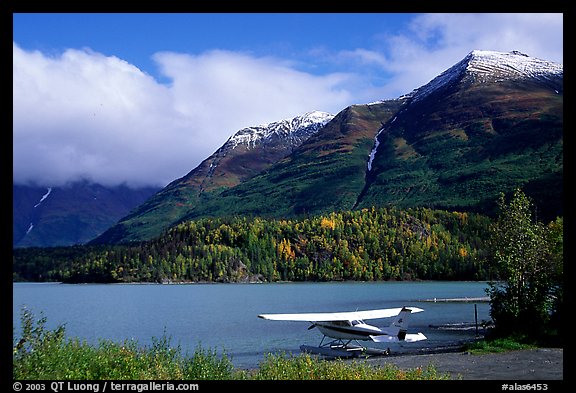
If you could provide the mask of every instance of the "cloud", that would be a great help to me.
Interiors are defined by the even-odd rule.
[[[422,15],[414,19],[410,27],[413,32],[418,32],[422,42],[436,41],[437,49],[455,48],[466,48],[502,51],[520,50],[534,56],[562,63],[562,55],[563,41],[562,37],[563,27],[563,14],[523,13],[495,13],[457,14],[438,14]]]
[[[176,109],[181,113],[207,124],[214,122],[217,117],[235,117],[234,124],[251,125],[270,122],[298,115],[313,109],[326,110],[340,110],[342,105],[351,99],[351,93],[343,87],[352,76],[341,73],[335,73],[324,76],[316,76],[293,69],[290,63],[279,59],[264,57],[258,58],[242,53],[218,50],[212,50],[197,56],[174,53],[157,53],[154,58],[160,66],[163,74],[173,80],[171,87]]]
[[[351,97],[343,86],[349,82],[350,75],[335,73],[323,76],[315,76],[294,70],[287,62],[272,58],[259,58],[235,52],[213,51],[196,56],[164,52],[153,56],[163,73],[171,82],[164,85],[125,60],[84,49],[71,49],[52,57],[37,51],[25,51],[13,43],[13,174],[15,183],[34,183],[40,185],[61,185],[74,180],[86,179],[106,185],[126,183],[130,185],[163,185],[187,173],[224,143],[233,133],[241,128],[291,117],[313,110],[338,111],[347,105]]]
[[[376,76],[386,73],[388,77],[378,84],[373,84],[371,94],[379,95],[379,99],[388,98],[395,98],[427,83],[436,76],[462,59],[470,52],[476,49],[508,52],[514,50],[518,50],[532,56],[561,63],[563,62],[563,14],[513,13],[482,13],[476,14],[435,13],[419,15],[412,19],[404,30],[396,34],[381,35],[368,47],[342,51],[338,55],[339,61],[366,67],[366,75]]]

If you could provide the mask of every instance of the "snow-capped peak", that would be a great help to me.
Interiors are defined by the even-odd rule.
[[[298,144],[318,130],[332,119],[334,115],[325,112],[317,111],[312,111],[299,116],[253,127],[248,127],[240,130],[227,141],[228,148],[235,149],[238,145],[242,145],[252,149],[255,145],[265,141],[275,135],[289,139]]]
[[[462,60],[423,86],[410,93],[413,102],[420,100],[438,89],[456,82],[466,75],[472,78],[475,82],[480,83],[530,78],[539,79],[546,79],[563,74],[563,65],[529,56],[518,51],[502,52],[479,50],[473,50]]]
[[[563,65],[529,56],[518,51],[512,51],[507,53],[491,51],[478,50],[474,50],[467,56],[468,60],[467,72],[475,74],[478,77],[509,79],[530,78],[536,78],[545,77],[548,75],[559,75],[563,73]]]

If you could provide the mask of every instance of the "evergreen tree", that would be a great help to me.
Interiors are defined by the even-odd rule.
[[[503,193],[498,202],[499,216],[491,228],[491,240],[492,259],[496,266],[501,281],[491,283],[488,292],[490,296],[491,316],[495,323],[498,334],[506,335],[518,333],[532,336],[544,333],[553,310],[554,294],[561,293],[561,284],[558,279],[557,245],[554,251],[551,237],[543,223],[533,221],[531,212],[532,204],[528,197],[518,188],[507,205]]]

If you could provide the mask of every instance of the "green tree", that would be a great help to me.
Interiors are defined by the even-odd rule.
[[[553,282],[552,289],[552,297],[553,301],[550,324],[551,329],[556,329],[561,337],[560,330],[562,322],[563,306],[563,283],[564,279],[563,268],[563,217],[558,217],[557,219],[549,223],[547,227],[547,237],[551,250],[551,260],[553,267],[552,278]]]
[[[499,274],[500,281],[491,283],[488,292],[490,296],[491,316],[499,333],[505,335],[518,333],[532,336],[542,334],[546,328],[553,310],[553,299],[561,283],[557,280],[558,276],[557,258],[553,257],[556,253],[554,249],[558,245],[550,243],[552,238],[544,225],[532,219],[532,204],[528,197],[518,188],[507,205],[505,197],[502,193],[498,202],[499,216],[491,228],[491,248],[493,260]]]

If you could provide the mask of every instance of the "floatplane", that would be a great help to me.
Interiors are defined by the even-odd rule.
[[[301,351],[333,357],[349,357],[356,356],[360,353],[371,355],[382,355],[391,353],[389,348],[384,351],[374,348],[366,348],[359,344],[357,340],[370,341],[380,343],[410,343],[428,339],[423,333],[407,334],[409,314],[425,311],[421,308],[406,307],[347,312],[275,314],[259,314],[259,318],[278,321],[302,321],[311,323],[310,329],[316,328],[324,335],[318,347],[304,345],[300,347]],[[391,324],[385,327],[378,327],[367,324],[363,320],[386,318],[395,317]],[[327,336],[333,340],[325,342]],[[357,345],[351,344],[354,340]]]

